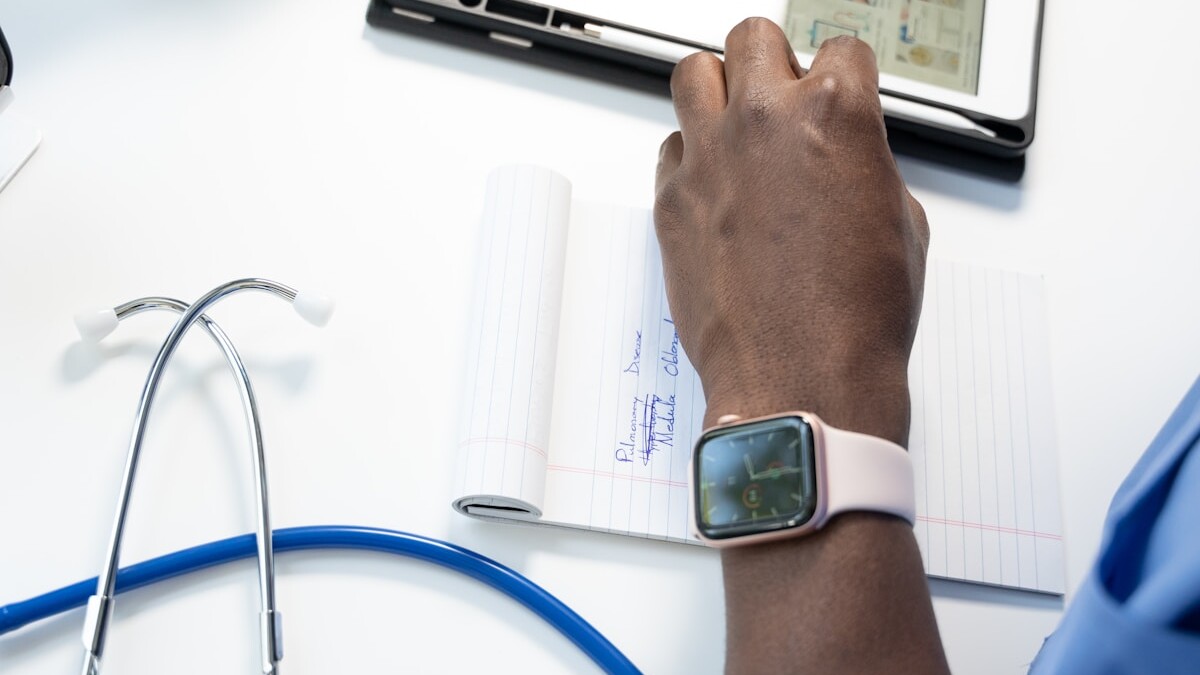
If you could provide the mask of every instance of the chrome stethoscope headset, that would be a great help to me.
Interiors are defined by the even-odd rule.
[[[301,292],[273,281],[254,278],[229,282],[213,289],[191,305],[166,297],[144,297],[112,308],[76,315],[76,324],[84,340],[98,341],[115,329],[122,319],[151,310],[169,310],[181,315],[160,348],[146,378],[138,404],[110,539],[100,576],[23,601],[0,607],[0,635],[41,619],[87,604],[82,636],[85,652],[82,675],[98,675],[116,594],[218,564],[256,555],[261,606],[258,621],[261,650],[261,671],[267,675],[277,675],[283,654],[281,615],[275,604],[274,551],[322,549],[358,549],[391,553],[429,561],[473,577],[509,595],[550,623],[608,673],[638,673],[636,667],[608,640],[562,602],[520,574],[479,554],[446,542],[398,531],[354,526],[308,526],[271,531],[268,486],[259,413],[246,368],[228,336],[204,313],[225,297],[247,290],[264,291],[290,302],[298,314],[314,325],[323,326],[333,314],[333,301],[324,295]],[[118,569],[125,521],[150,409],[166,366],[188,329],[198,323],[218,345],[237,381],[251,447],[256,488],[257,533],[211,542]]]
[[[190,327],[198,322],[221,350],[237,381],[252,452],[257,515],[256,544],[261,608],[259,617],[262,673],[276,675],[282,655],[282,622],[275,603],[274,562],[269,511],[268,486],[259,413],[248,375],[241,358],[226,334],[203,313],[224,297],[245,290],[265,291],[291,302],[295,310],[310,323],[321,326],[328,322],[333,310],[333,301],[323,296],[300,293],[290,287],[263,279],[246,279],[228,283],[214,289],[190,306],[180,301],[164,297],[146,297],[110,309],[76,315],[76,323],[84,339],[98,341],[114,329],[120,320],[149,310],[169,310],[182,314],[159,350],[149,372],[139,400],[107,552],[94,594],[88,600],[83,633],[85,652],[83,675],[98,675],[116,590],[116,576],[128,507],[150,410],[166,365]]]

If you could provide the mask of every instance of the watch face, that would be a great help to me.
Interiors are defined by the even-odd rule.
[[[814,440],[811,425],[801,417],[785,417],[709,431],[699,442],[694,467],[694,483],[697,525],[703,536],[712,539],[721,539],[800,526],[807,522],[815,511],[817,502]]]

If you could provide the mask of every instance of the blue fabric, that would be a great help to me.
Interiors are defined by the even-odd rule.
[[[1033,673],[1118,675],[1127,673],[1200,674],[1200,378],[1118,490],[1110,507],[1100,556],[1055,633],[1049,637],[1031,667]]]

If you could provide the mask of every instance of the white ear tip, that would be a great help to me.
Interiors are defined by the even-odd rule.
[[[300,316],[310,323],[317,326],[324,326],[329,322],[335,307],[335,301],[330,297],[319,293],[299,291],[292,303],[295,310]]]
[[[98,342],[113,331],[117,326],[119,322],[115,311],[109,307],[104,309],[81,311],[74,316],[74,323],[83,340],[91,342]]]

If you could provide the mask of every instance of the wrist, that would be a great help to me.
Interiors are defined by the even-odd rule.
[[[722,415],[737,415],[743,419],[797,410],[814,413],[827,423],[837,428],[877,436],[907,447],[911,406],[906,369],[891,368],[873,369],[871,374],[857,375],[847,372],[822,376],[795,375],[782,384],[777,377],[740,378],[724,380],[704,381],[706,397],[705,428],[715,426]]]

